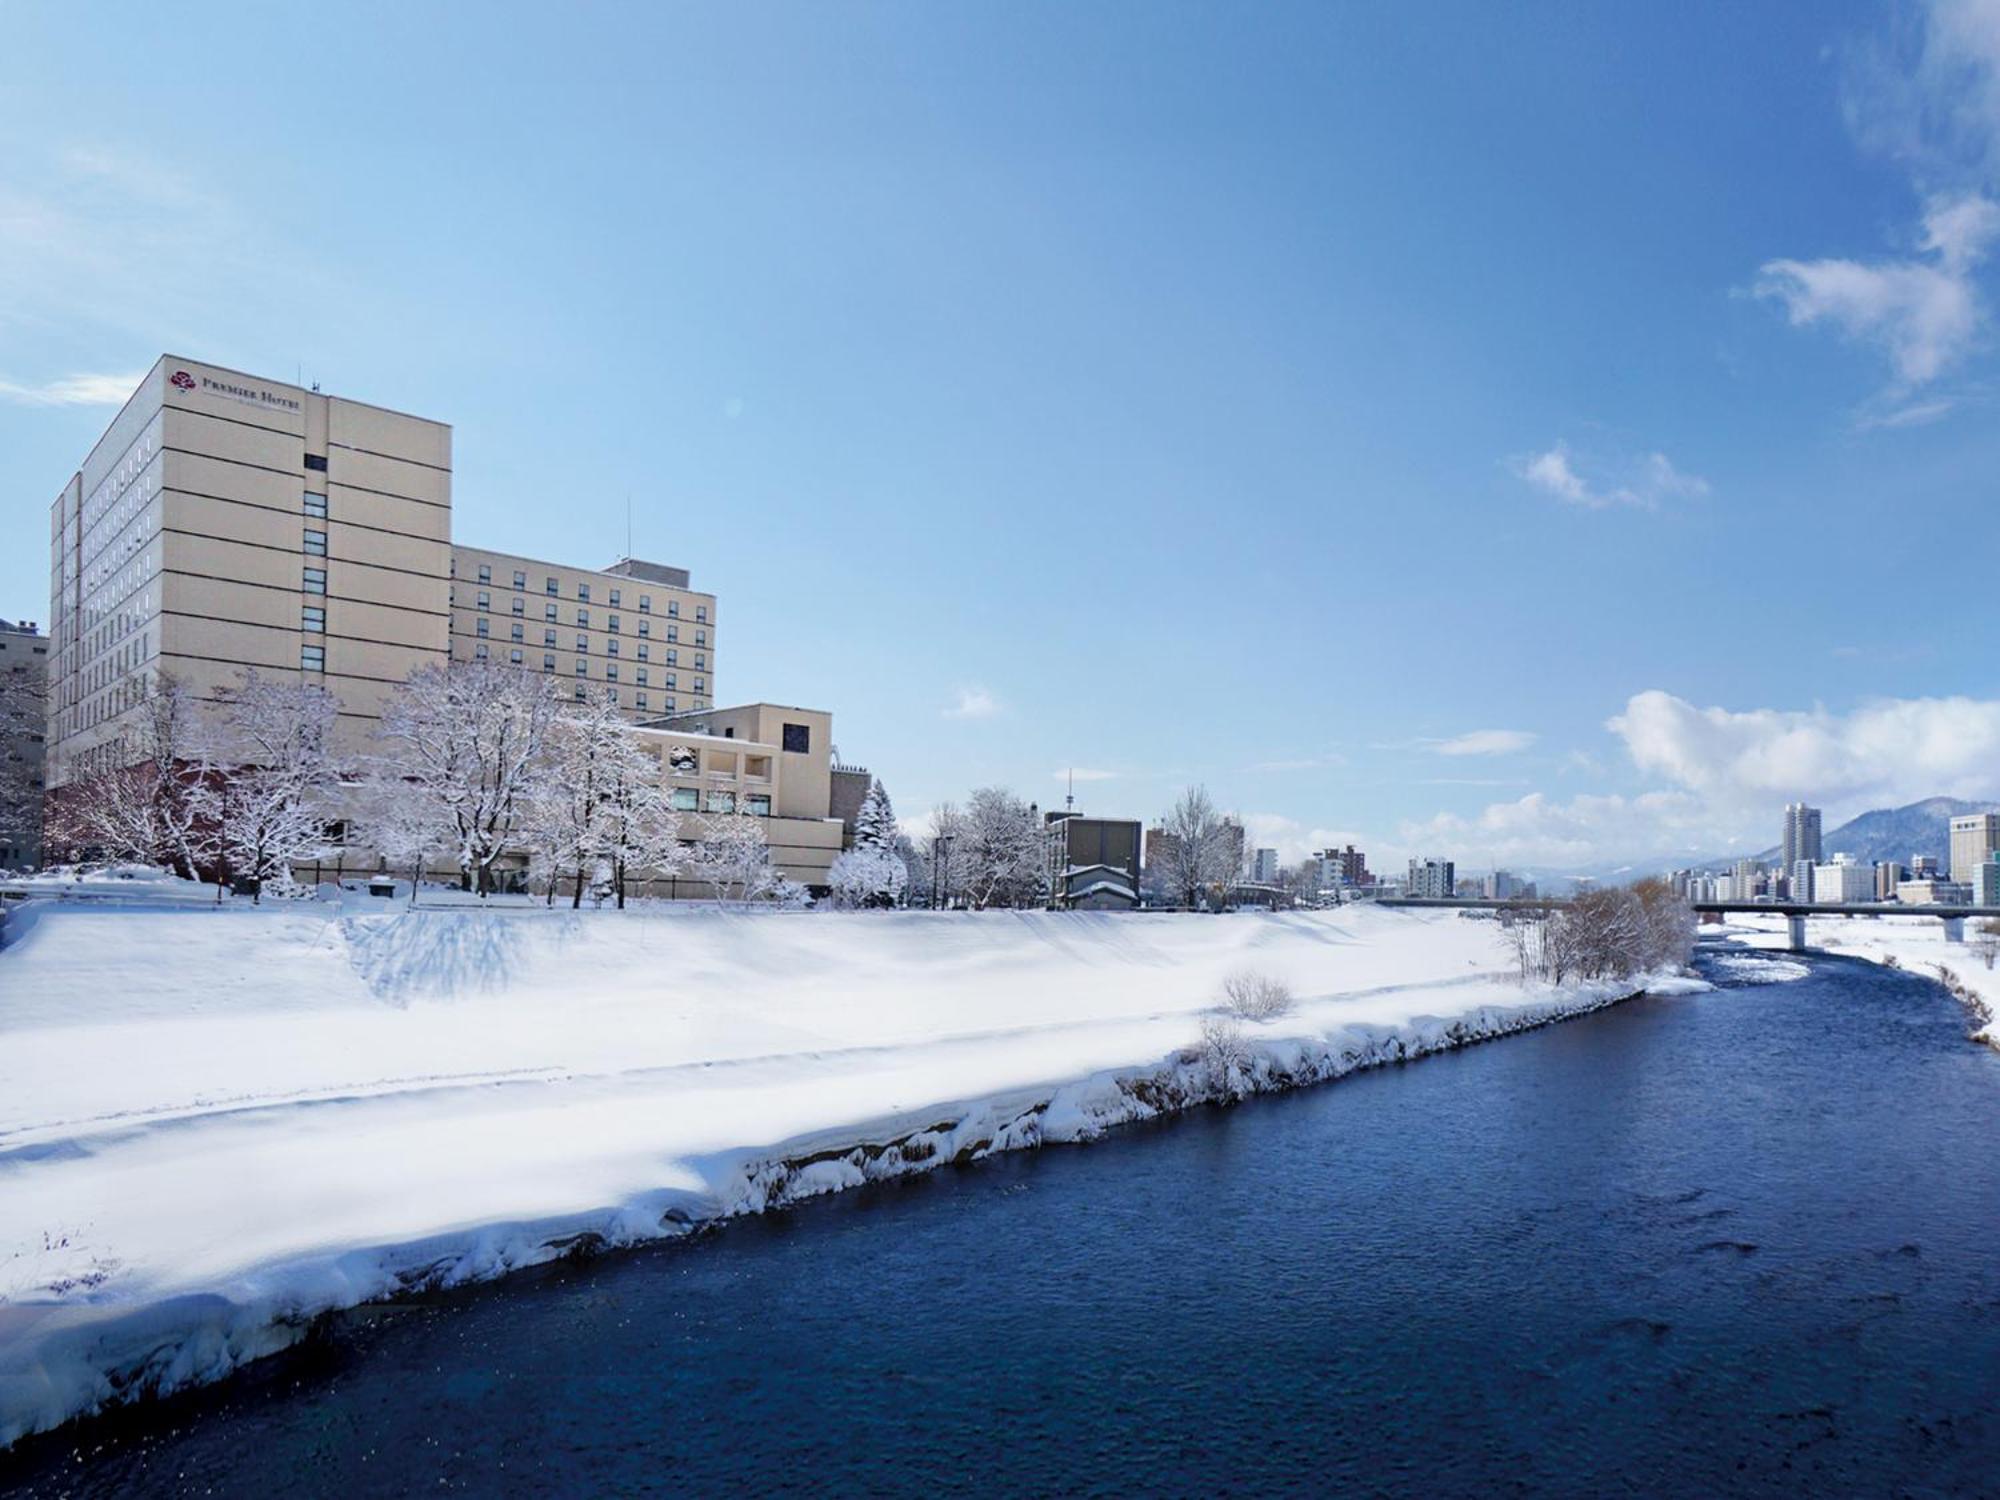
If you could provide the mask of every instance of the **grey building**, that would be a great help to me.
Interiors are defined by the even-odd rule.
[[[1046,816],[1051,904],[1060,908],[1084,910],[1132,910],[1138,903],[1141,886],[1142,824],[1136,820],[1089,817],[1059,810]]]
[[[1781,847],[1781,865],[1789,871],[1802,861],[1817,865],[1823,861],[1821,810],[1800,802],[1786,805]]]
[[[0,618],[0,870],[30,870],[40,867],[46,721],[46,691],[49,643],[33,622],[13,623]]]
[[[1406,895],[1413,898],[1448,898],[1455,895],[1455,872],[1453,862],[1448,860],[1414,859],[1409,860]]]

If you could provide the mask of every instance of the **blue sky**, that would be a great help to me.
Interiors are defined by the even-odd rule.
[[[10,8],[0,67],[0,489],[14,544],[0,552],[0,615],[46,615],[45,507],[112,413],[102,397],[167,349],[448,420],[456,426],[455,531],[483,545],[601,565],[622,552],[628,496],[640,554],[684,566],[720,597],[720,693],[829,707],[842,752],[881,773],[906,818],[988,780],[1053,800],[1073,764],[1088,808],[1150,816],[1196,779],[1292,856],[1337,834],[1391,859],[1422,850],[1545,870],[1771,843],[1779,803],[1803,794],[1840,813],[1937,792],[2000,797],[2000,681],[1984,611],[1996,544],[1991,246],[2000,242],[2000,4],[1928,6],[1188,6],[342,7]]]

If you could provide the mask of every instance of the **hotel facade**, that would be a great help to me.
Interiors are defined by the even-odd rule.
[[[72,780],[130,763],[137,712],[153,679],[171,674],[208,701],[251,668],[265,676],[320,683],[340,700],[339,745],[347,754],[365,751],[388,697],[419,667],[451,661],[506,662],[562,679],[574,699],[609,693],[633,721],[658,722],[661,761],[681,807],[743,807],[788,824],[829,820],[830,718],[822,712],[759,705],[716,711],[717,599],[693,588],[687,570],[626,558],[601,571],[458,544],[452,534],[452,430],[448,424],[168,355],[155,364],[51,505],[47,784],[55,796]],[[775,863],[793,878],[819,886],[840,839],[837,817],[829,853],[824,830],[769,825]]]

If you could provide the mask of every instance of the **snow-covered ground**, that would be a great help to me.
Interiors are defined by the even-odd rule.
[[[1807,947],[1893,965],[1923,977],[1942,982],[1962,1000],[1973,1015],[1975,1038],[2000,1049],[2000,965],[1989,969],[1975,941],[1973,923],[1966,923],[1966,942],[1948,942],[1943,922],[1934,917],[1811,917],[1806,922]],[[1788,941],[1784,917],[1736,917],[1724,929],[1703,929],[1709,933],[1723,931],[1744,945],[1759,949],[1783,949]]]
[[[803,914],[663,908],[620,912],[415,910],[353,896],[343,903],[179,908],[31,903],[0,956],[0,1445],[108,1401],[207,1379],[292,1341],[313,1314],[410,1289],[488,1276],[584,1247],[683,1233],[693,1224],[996,1149],[1089,1138],[1107,1126],[1214,1097],[1224,1082],[1196,1046],[1228,972],[1250,967],[1289,982],[1300,1001],[1288,1017],[1244,1026],[1240,1086],[1277,1088],[1510,1031],[1604,1004],[1632,986],[1522,991],[1492,921],[1368,908],[1291,915]]]

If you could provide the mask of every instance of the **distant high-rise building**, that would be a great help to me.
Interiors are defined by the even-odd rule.
[[[1406,894],[1411,897],[1436,899],[1452,897],[1455,893],[1455,875],[1453,861],[1413,858],[1409,861]]]
[[[1987,860],[1976,867],[1972,881],[1973,895],[1973,904],[1980,906],[2000,906],[2000,858]]]
[[[2000,852],[2000,813],[1981,813],[1954,817],[1950,821],[1950,877],[1953,882],[1968,883],[1973,881],[1977,868],[1993,858],[1996,852]]]
[[[1914,880],[1930,879],[1941,877],[1943,873],[1937,857],[1929,855],[1913,855],[1909,865],[1908,878]]]
[[[1875,897],[1878,902],[1886,902],[1894,899],[1897,886],[1906,878],[1904,868],[1901,864],[1893,861],[1884,861],[1876,865]]]
[[[1736,899],[1746,901],[1756,899],[1763,892],[1759,889],[1763,882],[1764,872],[1762,865],[1754,860],[1747,859],[1738,861],[1734,869],[1734,888]]]
[[[1807,904],[1815,899],[1814,881],[1816,861],[1808,859],[1798,859],[1791,864],[1790,900]]]
[[[1261,847],[1255,850],[1252,871],[1253,882],[1260,884],[1275,884],[1278,878],[1279,866],[1278,852],[1275,848]]]
[[[1822,861],[1821,810],[1802,803],[1787,804],[1781,842],[1781,863],[1789,870],[1802,860],[1817,864]]]
[[[1816,903],[1837,904],[1865,902],[1873,897],[1875,890],[1875,874],[1871,865],[1858,861],[1845,854],[1837,854],[1832,861],[1814,866],[1812,876],[1813,898]]]
[[[1492,899],[1501,900],[1511,899],[1519,893],[1520,881],[1508,870],[1494,870],[1489,879],[1489,894]]]

